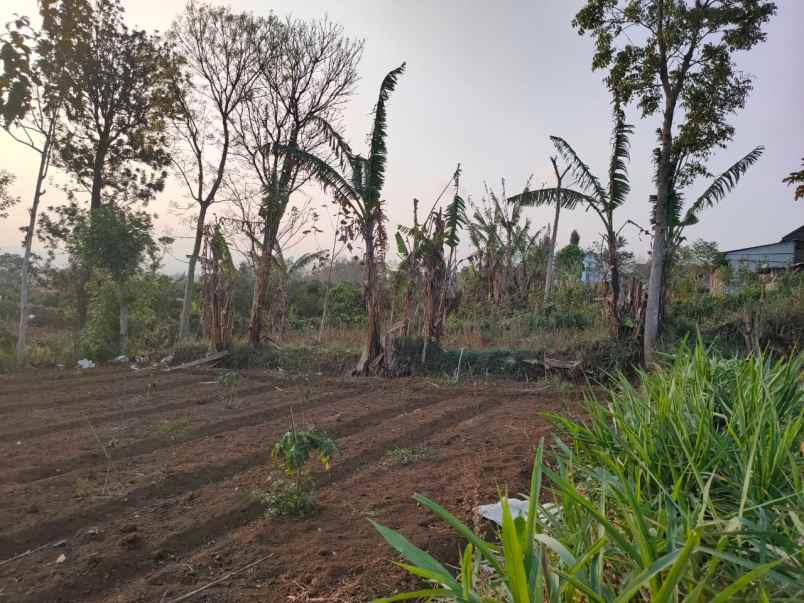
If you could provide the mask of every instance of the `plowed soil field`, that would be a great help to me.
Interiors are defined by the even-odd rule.
[[[169,602],[257,561],[254,565],[182,601],[210,602],[363,601],[417,585],[390,562],[397,557],[370,525],[369,518],[399,530],[442,560],[454,562],[461,542],[410,498],[416,491],[435,498],[467,522],[478,524],[471,510],[479,504],[495,500],[499,486],[513,493],[526,491],[534,446],[550,429],[541,411],[574,412],[577,394],[517,383],[452,384],[421,379],[296,378],[273,372],[244,372],[234,390],[217,383],[215,370],[163,371],[104,368],[81,371],[37,371],[0,379],[0,602]],[[321,511],[306,519],[270,519],[252,493],[266,487],[271,471],[270,447],[290,426],[291,408],[296,423],[326,430],[342,450],[329,472],[317,471]],[[426,450],[424,458],[408,464],[397,463],[388,453],[395,448]]]

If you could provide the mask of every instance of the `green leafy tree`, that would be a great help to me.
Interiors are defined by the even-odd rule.
[[[723,148],[733,137],[734,129],[727,119],[744,105],[751,88],[751,79],[737,70],[733,58],[735,53],[748,50],[766,38],[763,27],[776,10],[775,2],[756,0],[587,0],[572,22],[581,34],[589,33],[596,41],[592,69],[608,69],[607,85],[623,103],[636,102],[644,117],[662,115],[658,133],[658,147],[655,151],[656,181],[655,221],[644,342],[645,363],[654,362],[668,246],[668,209],[674,181],[679,191],[697,176],[706,173],[705,163],[715,148]],[[688,158],[683,166],[677,162],[682,156]]]
[[[36,227],[40,202],[45,194],[44,183],[49,173],[58,139],[58,130],[63,116],[66,99],[75,93],[76,82],[66,76],[79,59],[77,51],[87,38],[91,16],[90,4],[85,0],[62,0],[58,2],[39,0],[40,29],[32,29],[28,17],[20,17],[10,27],[2,48],[4,70],[0,78],[0,112],[4,106],[5,131],[18,143],[34,151],[40,157],[32,201],[28,212],[29,218],[24,233],[16,354],[18,365],[25,361],[30,271],[33,238]],[[4,88],[9,91],[4,104],[2,100]]]
[[[138,273],[149,249],[155,246],[151,233],[153,227],[150,214],[139,211],[133,212],[111,205],[105,205],[86,215],[79,221],[73,234],[77,253],[85,265],[105,271],[117,286],[120,311],[120,355],[128,355],[128,330],[130,293],[127,289],[128,281]]]
[[[556,268],[560,274],[569,275],[575,280],[579,280],[583,269],[583,264],[584,252],[580,247],[580,237],[576,230],[572,230],[571,236],[569,244],[560,250],[556,257]]]
[[[78,60],[69,64],[67,72],[71,92],[65,104],[67,119],[60,149],[60,160],[67,172],[73,176],[81,189],[89,191],[91,210],[101,207],[105,193],[123,194],[131,200],[148,200],[163,188],[170,159],[166,131],[168,119],[177,109],[173,85],[176,63],[169,46],[156,35],[128,27],[125,23],[122,5],[118,0],[97,0],[94,6],[88,39],[77,47]]]
[[[10,191],[11,186],[15,180],[14,175],[4,170],[0,170],[0,218],[4,219],[8,217],[9,210],[15,205],[19,203],[19,198],[12,195]]]
[[[282,147],[281,151],[292,156],[299,164],[304,166],[334,197],[341,207],[343,238],[351,240],[360,235],[364,245],[365,279],[365,291],[368,320],[365,347],[355,370],[356,374],[365,374],[379,368],[377,364],[382,355],[381,331],[382,315],[380,269],[384,264],[384,256],[387,245],[382,195],[387,159],[387,106],[390,96],[405,68],[404,63],[386,75],[381,84],[378,100],[374,110],[374,122],[369,138],[369,149],[367,157],[355,154],[345,140],[328,124],[322,120],[318,120],[321,127],[326,129],[336,156],[340,158],[340,172],[320,157],[294,146]]]

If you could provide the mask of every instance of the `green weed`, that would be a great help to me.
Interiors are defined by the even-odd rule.
[[[423,460],[433,460],[437,455],[436,451],[428,447],[420,447],[406,448],[394,447],[386,452],[384,462],[388,465],[399,465],[404,466],[414,464]]]
[[[184,417],[173,420],[163,422],[159,427],[159,433],[164,436],[168,437],[173,440],[182,439],[189,431],[191,423],[189,418]]]

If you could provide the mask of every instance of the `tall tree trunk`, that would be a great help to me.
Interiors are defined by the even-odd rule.
[[[184,294],[179,324],[179,330],[178,337],[180,340],[188,337],[190,333],[190,322],[192,307],[192,301],[194,286],[194,278],[196,266],[202,244],[204,231],[205,217],[208,207],[209,206],[201,203],[197,220],[195,239],[192,253],[189,258]]]
[[[368,320],[367,325],[366,343],[360,359],[354,373],[362,376],[368,374],[376,360],[382,353],[381,337],[380,333],[381,313],[375,255],[374,251],[373,226],[364,228],[364,239],[366,247],[365,255],[366,267],[366,300]]]
[[[18,365],[22,366],[25,362],[26,350],[26,340],[28,321],[29,276],[30,272],[30,261],[32,250],[32,244],[37,218],[38,207],[43,193],[42,186],[45,179],[50,159],[50,154],[52,149],[51,140],[55,119],[52,123],[50,133],[45,141],[40,157],[40,164],[35,185],[34,195],[32,205],[29,211],[29,221],[25,236],[23,261],[21,271],[19,315],[18,329],[16,347],[16,358]]]
[[[126,356],[128,353],[129,309],[127,293],[121,285],[120,298],[120,311],[119,320],[120,342],[120,355]]]
[[[544,297],[545,306],[549,300],[554,276],[555,262],[555,251],[557,240],[558,228],[561,205],[560,202],[560,182],[558,187],[556,205],[550,245],[548,252]]]
[[[99,142],[96,151],[93,163],[93,178],[91,192],[91,200],[90,209],[93,211],[101,207],[102,203],[103,175],[106,152],[106,147],[104,142]]]
[[[660,323],[660,317],[667,250],[667,204],[670,191],[669,175],[672,147],[672,128],[675,99],[669,98],[664,112],[661,136],[661,147],[659,157],[657,179],[657,191],[651,265],[645,321],[644,346],[643,352],[645,365],[650,366],[655,360],[657,341]]]
[[[268,304],[268,289],[273,261],[273,250],[275,245],[278,225],[268,223],[263,238],[263,247],[261,255],[257,262],[256,268],[254,292],[252,302],[249,326],[249,344],[256,347],[260,344],[264,327],[263,320],[265,308]]]
[[[91,192],[90,210],[91,212],[101,207],[102,203],[103,175],[103,171],[106,153],[106,143],[102,141],[97,144],[93,166],[93,178]],[[79,264],[76,287],[78,325],[79,329],[83,329],[86,323],[88,314],[89,298],[87,291],[87,286],[91,277],[91,268]]]
[[[610,335],[614,338],[619,337],[621,326],[621,317],[619,305],[620,289],[620,282],[619,263],[617,255],[617,250],[616,233],[611,230],[607,233],[608,243],[608,258],[610,281],[607,303],[610,327]]]

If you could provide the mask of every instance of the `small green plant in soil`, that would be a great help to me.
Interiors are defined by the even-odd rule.
[[[159,433],[164,436],[168,437],[174,441],[183,437],[188,433],[190,426],[190,419],[186,417],[182,417],[171,421],[166,421],[159,426]]]
[[[384,463],[387,465],[399,465],[403,466],[415,464],[419,461],[433,459],[436,455],[436,451],[428,447],[422,447],[406,448],[394,447],[386,452]]]
[[[220,374],[217,378],[217,383],[227,389],[226,402],[227,407],[231,407],[233,403],[235,390],[240,380],[240,373],[236,370],[229,370]]]
[[[315,480],[311,474],[311,463],[316,458],[326,471],[330,469],[333,457],[339,450],[333,440],[324,433],[314,429],[298,431],[294,428],[284,434],[274,446],[272,453],[273,461],[280,471],[279,475],[274,477],[268,491],[255,493],[256,498],[264,504],[269,514],[275,516],[306,516],[313,513],[317,506],[317,490]]]

